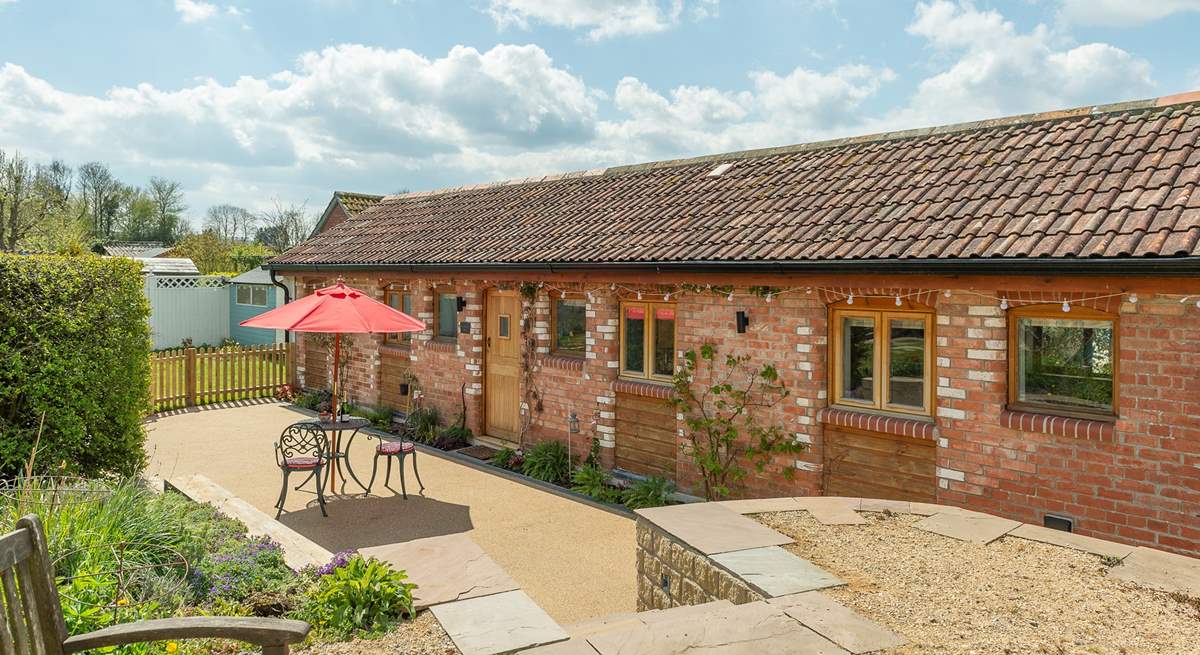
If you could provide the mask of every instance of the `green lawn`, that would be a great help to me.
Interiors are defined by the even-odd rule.
[[[288,382],[286,351],[282,348],[256,350],[246,347],[234,347],[222,349],[196,349],[194,366],[195,386],[195,404],[199,405],[269,396],[273,395],[278,387]],[[151,380],[152,398],[156,410],[171,409],[187,406],[187,355],[184,349],[151,353]]]

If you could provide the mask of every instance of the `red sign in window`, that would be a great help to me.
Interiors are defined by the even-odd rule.
[[[657,308],[655,311],[655,318],[658,320],[675,320],[675,310],[672,308]]]
[[[626,318],[633,320],[644,320],[645,316],[645,309],[642,307],[628,307],[626,310]]]

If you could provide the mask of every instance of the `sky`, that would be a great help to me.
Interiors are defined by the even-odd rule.
[[[228,203],[263,211],[277,200],[323,210],[333,190],[386,194],[834,138],[1167,95],[1200,88],[1200,0],[1028,0],[959,2],[946,0],[411,0],[0,0],[0,151],[19,151],[32,160],[105,161],[126,184],[143,185],[153,175],[182,181],[194,224],[210,205]]]

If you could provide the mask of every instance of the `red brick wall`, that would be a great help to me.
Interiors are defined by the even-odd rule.
[[[327,217],[321,229],[322,233],[345,221],[348,220],[349,216],[340,202],[334,204]]]
[[[1073,518],[1077,532],[1188,553],[1200,551],[1200,354],[1200,310],[1175,298],[1143,294],[1139,304],[1112,302],[1108,309],[1120,312],[1120,420],[1105,432],[1081,437],[1007,428],[1007,319],[995,301],[957,289],[948,296],[933,294],[936,311],[936,420],[938,500],[1039,524],[1047,513]],[[773,362],[792,394],[762,419],[780,421],[811,449],[795,458],[778,458],[763,472],[750,475],[742,496],[821,494],[823,459],[819,412],[827,403],[827,298],[799,291],[768,302],[739,288],[732,301],[709,292],[679,294],[677,301],[677,352],[712,342],[722,354],[751,354],[755,363]],[[523,298],[522,344],[532,344],[521,389],[524,444],[566,439],[569,413],[576,412],[581,430],[570,443],[574,453],[585,455],[594,436],[601,441],[602,463],[612,465],[616,419],[613,384],[617,378],[619,301],[614,293],[598,292],[587,305],[587,356],[580,365],[550,356],[550,304],[557,291],[547,287],[532,300]],[[467,424],[477,435],[481,429],[483,280],[439,280],[442,287],[467,298],[467,310],[459,316],[474,327],[452,344],[432,343],[430,333],[416,335],[407,353],[388,345],[388,356],[408,356],[427,403],[439,407],[448,422],[459,414],[461,385],[467,384]],[[381,386],[400,383],[382,376],[379,336],[356,336],[349,391],[357,403],[378,404]],[[413,285],[417,317],[432,321],[434,292],[428,280],[388,278],[376,273],[346,280],[381,297],[386,284]],[[683,454],[675,467],[679,484],[693,490],[700,477]],[[734,313],[747,310],[751,323],[746,334],[735,332]],[[583,287],[562,283],[557,286],[579,292]],[[313,278],[306,282],[322,286],[327,280]],[[795,472],[790,481],[782,473],[789,468]]]

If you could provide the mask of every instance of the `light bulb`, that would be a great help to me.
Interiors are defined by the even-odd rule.
[[[1070,312],[1070,305],[1068,301],[1064,301],[1062,304],[1062,311],[1065,312]]]
[[[731,302],[734,298],[734,294],[731,290],[727,296],[726,298],[727,302]]]
[[[946,289],[943,294],[945,298],[950,298],[952,294],[950,289]]]
[[[1009,308],[1009,304],[1007,300],[1007,298],[1002,298],[1000,305],[1001,310],[1006,310]]]
[[[615,282],[610,284],[610,291],[615,291],[616,287]]]
[[[898,294],[895,299],[895,303],[898,307],[902,305],[902,301],[900,296]]]
[[[812,289],[813,288],[809,287],[807,288],[806,289],[806,294],[810,294],[812,293]]]
[[[593,296],[591,292],[589,292],[591,291],[587,292],[587,296],[588,302],[593,302]]]
[[[1138,302],[1138,296],[1135,292],[1129,296],[1129,302],[1133,304],[1137,304]]]
[[[642,300],[642,292],[639,290],[637,293],[636,298],[637,296],[637,300]]]
[[[668,301],[670,300],[670,296],[671,294],[669,292],[664,294],[663,299],[664,301]]]
[[[1198,299],[1195,304],[1198,309],[1200,309],[1200,299]]]
[[[850,305],[854,304],[854,295],[850,294],[847,299],[847,304],[851,304]]]

